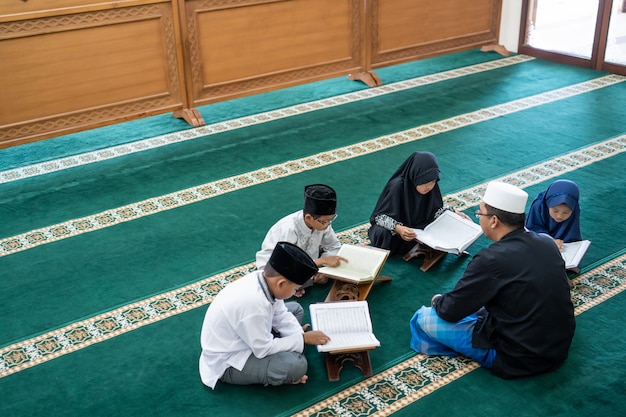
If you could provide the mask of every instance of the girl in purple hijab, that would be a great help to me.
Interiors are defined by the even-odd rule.
[[[579,188],[573,181],[567,180],[557,180],[550,185],[548,189],[540,193],[533,202],[526,217],[525,227],[529,230],[550,235],[561,249],[563,243],[583,240],[580,229]]]

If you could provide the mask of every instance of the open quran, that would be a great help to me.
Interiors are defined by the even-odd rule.
[[[465,252],[466,249],[482,235],[482,230],[480,226],[472,221],[462,217],[451,211],[446,210],[431,223],[427,225],[424,229],[413,229],[416,234],[418,241],[433,249],[440,251],[459,255]]]
[[[323,332],[331,338],[327,344],[317,346],[318,351],[331,353],[369,350],[380,346],[380,342],[374,335],[367,301],[342,301],[344,302],[320,303],[314,303],[309,306],[312,328]]]
[[[319,272],[327,275],[333,278],[354,283],[359,283],[372,282],[377,276],[385,263],[390,251],[370,246],[343,244],[336,255],[346,258],[348,262],[341,262],[340,266],[334,267],[324,266],[319,268]]]
[[[590,245],[592,241],[586,240],[580,240],[582,241],[571,242],[563,244],[563,249],[561,253],[566,265],[566,269],[570,269],[577,268],[579,264]]]

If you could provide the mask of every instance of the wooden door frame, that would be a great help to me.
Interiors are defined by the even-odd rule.
[[[544,50],[532,47],[526,43],[526,39],[529,13],[535,14],[537,0],[523,0],[522,7],[518,52],[524,54],[539,58],[562,63],[605,71],[622,75],[626,75],[626,66],[603,62],[607,41],[609,22],[613,0],[599,0],[598,9],[598,14],[596,18],[596,27],[593,44],[591,57],[587,59]]]

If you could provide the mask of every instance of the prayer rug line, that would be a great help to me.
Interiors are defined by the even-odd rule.
[[[351,145],[234,176],[192,187],[80,218],[27,232],[0,240],[0,257],[30,249],[34,247],[109,227],[194,203],[263,183],[380,151],[510,114],[626,81],[626,76],[609,75],[600,78],[468,113]]]
[[[422,354],[417,354],[409,359],[325,399],[293,415],[293,417],[318,416],[340,416],[344,417],[381,416],[387,416],[427,395],[470,372],[480,367],[477,363],[468,358],[462,357],[427,356]]]
[[[0,378],[38,364],[103,341],[138,328],[210,303],[220,290],[229,283],[247,274],[255,269],[255,264],[251,263],[201,280],[174,290],[145,299],[70,325],[8,346],[0,350]],[[623,152],[626,148],[626,134],[609,141],[576,151],[543,163],[498,179],[524,188],[528,186]],[[455,205],[460,211],[478,205],[488,181],[474,187],[443,197],[447,204]],[[364,244],[368,243],[367,231],[368,223],[337,233],[342,243]]]
[[[313,416],[318,417],[361,417],[365,416],[378,417],[387,416],[412,403],[480,367],[476,362],[464,357],[427,356],[419,354],[414,357],[367,379],[297,413],[293,417]],[[576,316],[625,290],[626,286],[626,253],[573,279],[571,292]]]
[[[280,109],[224,121],[200,127],[141,140],[130,143],[75,155],[54,160],[3,171],[0,172],[0,184],[10,182],[89,164],[103,161],[202,137],[234,130],[272,121],[373,98],[409,89],[427,85],[534,60],[535,58],[524,55],[517,55],[510,57],[410,79],[382,86],[291,106]]]

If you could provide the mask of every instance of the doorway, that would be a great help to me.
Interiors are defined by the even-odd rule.
[[[626,76],[626,0],[523,0],[522,19],[519,52],[525,54],[564,63],[601,70]]]

